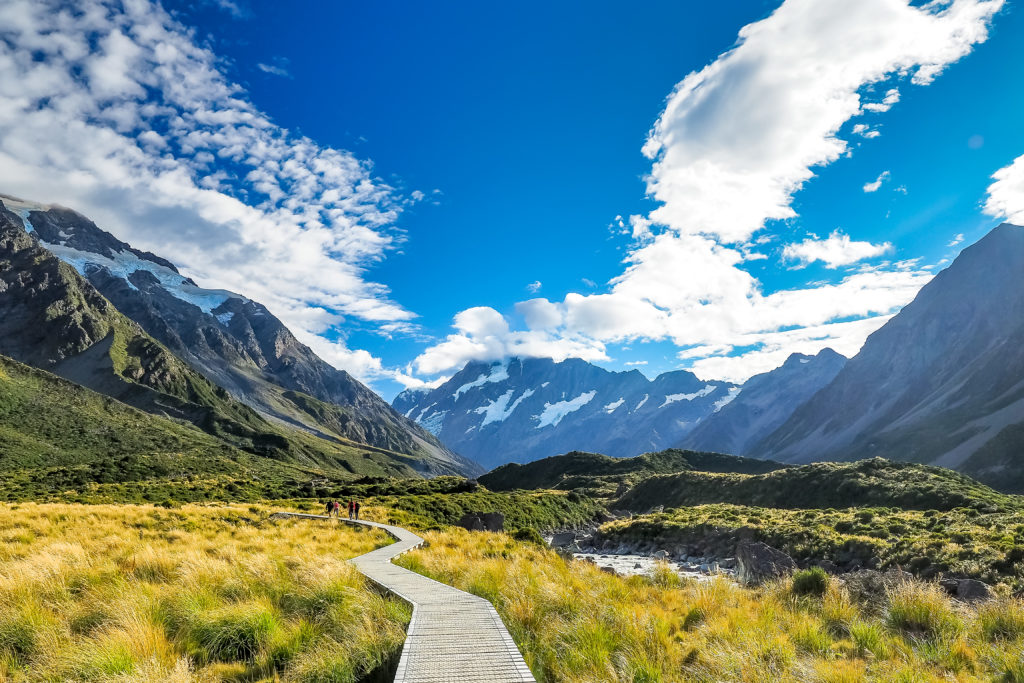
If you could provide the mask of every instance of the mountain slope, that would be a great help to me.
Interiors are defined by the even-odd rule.
[[[88,500],[130,500],[137,495],[156,494],[151,499],[203,500],[213,493],[223,499],[307,496],[313,480],[350,478],[359,475],[382,476],[416,476],[411,466],[396,466],[395,457],[354,446],[336,446],[337,467],[320,467],[253,455],[187,423],[146,413],[41,370],[0,355],[0,500],[32,500],[79,495]]]
[[[493,364],[472,362],[443,385],[431,391],[405,391],[392,404],[397,410],[428,428],[450,447],[490,468],[510,461],[524,462],[574,450],[588,450],[616,456],[632,456],[677,444],[698,422],[729,403],[740,392],[737,386],[723,381],[703,381],[687,371],[668,372],[651,381],[638,371],[611,372],[576,358],[556,363],[549,359],[513,359]]]
[[[594,453],[574,452],[542,459],[524,464],[510,463],[497,468],[479,478],[480,483],[494,491],[545,489],[596,489],[609,484],[629,484],[652,475],[677,473],[684,471],[755,474],[769,472],[786,466],[774,462],[721,454],[668,449],[664,451],[623,458],[616,458]]]
[[[878,457],[851,463],[815,463],[798,467],[789,467],[761,474],[713,473],[697,471],[687,471],[643,478],[613,505],[626,510],[645,512],[657,506],[678,507],[722,503],[759,507],[809,509],[864,507],[895,507],[903,509],[949,510],[960,507],[1020,509],[1023,502],[1017,497],[1001,494],[967,476],[948,469],[909,463],[895,463]]]
[[[783,461],[846,460],[874,456],[954,467],[1005,490],[1024,490],[1024,302],[1024,228],[1003,224],[962,252],[950,267],[938,274],[900,313],[869,337],[859,354],[849,361],[833,381],[753,450],[759,455]]]
[[[139,251],[97,227],[93,222],[71,210],[0,197],[14,213],[7,214],[38,239],[39,244],[73,267],[113,306],[217,386],[227,389],[231,395],[265,415],[330,439],[334,437],[416,457],[423,473],[476,473],[479,467],[445,448],[432,434],[396,412],[376,394],[343,371],[331,367],[300,342],[263,305],[227,291],[203,289],[180,274],[172,263],[151,253]]]
[[[736,399],[703,421],[679,444],[680,448],[703,451],[713,451],[745,456],[754,455],[751,448],[769,435],[782,424],[802,405],[818,391],[830,383],[848,360],[831,349],[826,348],[814,356],[792,354],[783,365],[769,372],[753,376],[742,385],[742,391]]]

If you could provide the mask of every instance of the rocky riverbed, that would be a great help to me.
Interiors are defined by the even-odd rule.
[[[702,558],[693,558],[693,561],[680,561],[661,555],[632,554],[628,553],[620,554],[599,553],[595,551],[571,553],[575,559],[592,563],[598,567],[621,576],[641,575],[652,576],[655,568],[661,562],[665,562],[669,568],[682,578],[701,580],[708,580],[717,575],[735,576],[735,569],[722,567],[718,561],[707,561]]]

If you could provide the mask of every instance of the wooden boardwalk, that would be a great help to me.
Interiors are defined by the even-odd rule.
[[[382,529],[395,538],[395,543],[352,559],[350,563],[373,582],[411,604],[413,610],[394,683],[535,683],[534,678],[498,614],[490,602],[397,566],[390,562],[393,558],[422,544],[423,539],[404,528],[366,521],[341,519],[345,522]],[[327,516],[277,512],[274,517],[296,517],[327,520]]]

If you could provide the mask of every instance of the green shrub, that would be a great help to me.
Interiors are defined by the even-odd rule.
[[[1018,600],[993,601],[978,608],[978,622],[983,635],[988,641],[1003,640],[1015,640],[1024,635],[1024,605]]]
[[[793,594],[798,595],[806,595],[823,596],[827,590],[829,579],[827,573],[820,567],[813,567],[809,569],[798,571],[793,575],[791,589]]]
[[[257,603],[239,603],[204,614],[198,614],[190,626],[190,637],[197,647],[199,657],[206,661],[253,661],[279,627],[277,616],[272,609],[265,605]]]
[[[535,544],[539,546],[546,547],[546,544],[543,538],[535,528],[531,527],[514,529],[510,534],[513,539],[523,542]]]
[[[954,610],[949,599],[937,585],[912,582],[905,582],[889,592],[889,605],[886,623],[893,629],[911,637],[935,638],[952,635],[962,630],[963,626],[961,619]]]

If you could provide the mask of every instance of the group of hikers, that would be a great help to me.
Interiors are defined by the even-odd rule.
[[[340,519],[341,509],[341,504],[337,501],[328,501],[326,504],[327,517],[335,516]],[[350,501],[348,503],[348,518],[358,520],[359,518],[360,504],[356,501]]]

